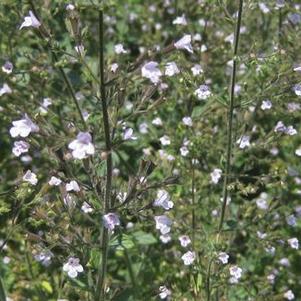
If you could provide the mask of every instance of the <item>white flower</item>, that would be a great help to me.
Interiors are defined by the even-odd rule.
[[[199,98],[197,99],[204,100],[211,96],[211,92],[208,86],[206,85],[200,85],[198,89],[196,89],[194,94]]]
[[[62,180],[54,176],[52,176],[49,181],[48,184],[51,186],[59,186],[62,182]]]
[[[299,249],[299,243],[298,239],[294,237],[295,238],[291,238],[287,240],[289,245],[290,245],[291,248],[295,249]]]
[[[264,110],[268,110],[272,108],[272,102],[269,100],[263,100],[261,105],[261,109]]]
[[[23,180],[26,182],[30,183],[31,185],[35,185],[39,182],[38,181],[36,174],[31,171],[32,170],[27,170],[23,177]]]
[[[290,266],[290,263],[288,258],[282,258],[279,260],[279,264],[283,266],[288,267]]]
[[[85,213],[91,213],[93,210],[93,208],[86,202],[85,201],[81,207],[81,210]]]
[[[295,150],[295,153],[297,156],[301,156],[301,147],[299,147],[299,148]]]
[[[287,108],[289,112],[294,112],[300,110],[301,107],[299,103],[293,102],[291,102],[287,104]]]
[[[156,223],[156,229],[159,230],[160,230],[161,234],[164,235],[170,232],[171,228],[172,222],[167,216],[163,215],[159,216],[155,216],[154,218]]]
[[[265,14],[269,13],[270,11],[270,10],[265,3],[261,2],[258,4],[258,5],[261,11]]]
[[[165,244],[171,241],[172,238],[171,237],[169,234],[163,234],[165,235],[160,235],[160,238],[161,242]]]
[[[180,71],[177,66],[175,62],[168,62],[165,67],[165,75],[170,77],[180,73]]]
[[[36,28],[40,27],[41,23],[39,21],[30,9],[29,14],[29,15],[24,17],[24,21],[21,25],[19,29],[22,29],[24,27],[32,27]]]
[[[187,126],[191,127],[193,125],[191,117],[187,116],[182,118],[182,122]]]
[[[177,25],[183,25],[183,26],[187,25],[187,22],[184,13],[182,16],[178,16],[172,23],[172,24]]]
[[[39,109],[42,114],[47,114],[47,112],[48,106],[52,105],[52,100],[49,98],[44,98],[43,101],[42,105],[39,108]]]
[[[139,132],[142,134],[147,134],[148,132],[148,124],[146,122],[142,122],[144,123],[139,124]]]
[[[228,254],[224,252],[220,252],[218,255],[218,260],[223,264],[227,264],[228,262],[229,256]]]
[[[288,291],[283,294],[285,295],[283,295],[285,299],[290,300],[296,299],[295,298],[295,297],[292,291],[290,290],[288,290]]]
[[[230,274],[234,279],[232,280],[236,279],[237,280],[241,278],[242,274],[242,269],[240,267],[236,266],[231,266],[229,269]],[[234,283],[236,282],[231,282]]]
[[[301,96],[301,84],[296,84],[295,86],[294,84],[293,90],[297,96]]]
[[[111,69],[111,72],[115,73],[117,70],[119,66],[117,63],[113,63],[111,66],[110,71]]]
[[[7,94],[11,94],[12,92],[11,88],[7,85],[9,84],[4,83],[2,87],[0,89],[0,96]]]
[[[170,195],[169,194],[166,190],[160,189],[157,193],[157,197],[154,202],[153,205],[155,206],[164,208],[166,210],[171,210],[169,209],[173,208],[174,204],[170,199]]]
[[[294,135],[298,134],[297,133],[297,130],[292,126],[291,125],[287,127],[285,133],[291,136]]]
[[[263,210],[267,210],[269,206],[267,201],[268,197],[268,196],[265,192],[261,193],[259,197],[256,201],[256,204],[258,208]]]
[[[193,51],[191,43],[191,35],[184,35],[182,38],[175,43],[174,44],[175,48],[178,49],[184,49],[191,53],[193,53]]]
[[[26,141],[20,140],[21,141],[16,141],[14,142],[14,146],[12,150],[13,154],[18,157],[22,154],[28,152],[30,146]]]
[[[196,76],[204,72],[203,71],[203,70],[201,66],[202,65],[196,64],[192,67],[191,66],[191,70],[193,74],[193,76]]]
[[[86,158],[90,155],[93,155],[95,151],[94,145],[92,143],[92,138],[89,132],[79,132],[76,139],[69,143],[68,148],[72,150],[72,156],[76,159],[82,159]]]
[[[18,136],[25,137],[26,137],[32,132],[37,132],[39,131],[39,127],[34,123],[33,123],[29,117],[25,114],[25,116],[23,119],[15,121],[12,122],[13,126],[10,130],[10,135],[14,138]]]
[[[69,191],[67,192],[72,191],[79,192],[80,190],[80,188],[78,184],[75,180],[74,180],[70,181],[70,182],[66,184],[66,191]]]
[[[168,145],[172,144],[171,143],[171,141],[169,137],[170,136],[165,135],[163,136],[159,139],[161,143],[163,146]]]
[[[250,136],[245,135],[241,136],[237,141],[238,146],[239,144],[239,148],[243,149],[250,146]]]
[[[152,124],[158,126],[162,126],[163,122],[162,124],[162,121],[160,117],[156,117],[152,122]]]
[[[123,140],[136,140],[137,138],[137,137],[133,135],[133,129],[131,128],[126,128],[124,131],[123,136]]]
[[[2,71],[7,74],[8,74],[12,73],[13,69],[13,64],[9,61],[7,61],[2,67]]]
[[[67,272],[69,277],[72,278],[76,278],[79,272],[80,273],[84,271],[84,270],[81,264],[79,259],[74,257],[70,257],[68,260],[68,262],[64,264],[63,269],[63,271]]]
[[[125,47],[121,44],[116,44],[114,47],[115,53],[118,54],[125,54],[128,52],[123,48]]]
[[[181,235],[183,236],[179,236],[179,238],[178,238],[182,247],[187,247],[190,243],[191,245],[191,240],[188,235]]]
[[[183,145],[180,149],[181,156],[186,157],[187,156],[189,152],[188,147],[184,145],[184,147]]]
[[[185,266],[186,265],[190,265],[195,261],[196,257],[196,256],[195,252],[189,251],[185,253],[181,258],[183,261]]]
[[[115,226],[119,226],[120,224],[120,220],[118,215],[114,213],[108,213],[103,216],[104,227],[110,230],[114,230],[115,228]]]
[[[274,132],[282,132],[282,133],[286,132],[287,128],[286,127],[283,123],[282,121],[278,121],[274,129]]]
[[[73,4],[69,4],[66,6],[66,10],[67,10],[71,11],[75,9],[75,6]]]
[[[84,56],[85,52],[85,49],[83,44],[78,44],[80,45],[77,45],[74,47],[75,51],[79,54],[77,55]]]
[[[166,286],[160,286],[159,289],[160,293],[159,294],[160,299],[165,299],[169,297],[170,295],[171,297],[171,291],[169,289],[168,290]]]
[[[211,182],[215,184],[217,184],[222,175],[222,170],[218,168],[215,168],[210,174],[211,178]]]
[[[149,79],[152,83],[156,84],[160,82],[160,78],[162,75],[162,73],[158,67],[158,63],[153,61],[151,61],[147,63],[142,66],[141,71],[142,76]]]
[[[42,265],[48,267],[51,263],[52,257],[54,256],[52,252],[50,251],[43,251],[39,253],[34,256],[35,260],[39,262],[41,262]]]
[[[263,239],[265,239],[267,236],[267,234],[260,231],[257,231],[257,234],[258,238]]]

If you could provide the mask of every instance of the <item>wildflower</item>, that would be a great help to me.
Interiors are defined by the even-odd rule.
[[[75,9],[75,6],[73,4],[69,4],[66,6],[66,10],[67,10],[71,11]]]
[[[171,297],[171,291],[169,289],[168,290],[166,286],[160,286],[159,289],[160,293],[159,294],[160,299],[165,299],[169,297],[170,295]]]
[[[227,264],[228,262],[229,256],[228,254],[224,252],[220,252],[218,255],[218,260],[223,264]]]
[[[160,230],[161,234],[164,235],[170,232],[171,228],[172,222],[168,217],[164,215],[159,215],[161,216],[156,216],[154,217],[156,224],[156,229]]]
[[[270,10],[265,3],[261,2],[258,4],[258,5],[261,11],[265,14],[269,13],[270,11]]]
[[[297,25],[297,24],[301,23],[301,15],[297,13],[290,13],[289,15],[288,13],[288,18],[291,23],[293,23],[293,25]]]
[[[198,97],[198,99],[202,100],[206,100],[207,98],[211,96],[211,92],[208,86],[206,85],[200,85],[198,89],[196,89],[194,94]]]
[[[250,146],[250,136],[245,135],[241,136],[237,141],[238,146],[239,144],[239,148],[243,149]]]
[[[133,135],[133,129],[131,128],[126,128],[124,131],[123,136],[123,140],[136,140],[137,138],[137,137]]]
[[[294,112],[300,110],[301,107],[299,103],[293,102],[291,102],[287,104],[287,108],[289,112]]]
[[[171,143],[171,142],[170,138],[166,135],[163,136],[159,139],[161,143],[163,146],[170,145]]]
[[[78,55],[83,56],[84,56],[85,52],[85,49],[83,44],[79,44],[74,47],[74,48]]]
[[[185,266],[186,265],[190,265],[195,261],[196,257],[196,256],[195,252],[189,251],[185,253],[181,258],[183,261]]]
[[[269,206],[267,200],[268,196],[265,192],[261,193],[259,197],[256,201],[256,204],[258,208],[263,210],[267,210]]]
[[[7,74],[8,74],[12,73],[13,69],[13,64],[9,61],[7,61],[2,67],[2,71]]]
[[[125,54],[128,52],[123,48],[125,47],[121,44],[116,44],[114,47],[115,53],[118,54]]]
[[[85,201],[81,207],[81,210],[85,213],[91,213],[93,210],[93,208],[86,202]]]
[[[264,110],[268,110],[272,108],[272,104],[270,100],[263,100],[261,105],[261,109]]]
[[[215,168],[210,174],[211,178],[211,182],[215,184],[217,184],[222,175],[222,170],[218,168]]]
[[[92,143],[92,138],[89,132],[79,132],[76,139],[69,143],[68,148],[72,150],[72,156],[76,159],[82,159],[86,158],[90,155],[93,155],[95,151],[94,145]]]
[[[288,290],[288,291],[283,294],[285,295],[283,295],[285,299],[290,300],[296,299],[295,298],[294,293],[290,290]]]
[[[83,267],[80,263],[80,261],[79,259],[74,257],[70,257],[68,260],[68,262],[64,264],[63,269],[63,271],[67,272],[69,277],[72,278],[76,278],[78,274],[84,271]]]
[[[180,71],[177,66],[175,62],[169,62],[166,64],[165,71],[165,75],[170,77],[180,73]]]
[[[16,141],[14,142],[14,146],[12,150],[13,154],[18,157],[22,154],[28,152],[30,146],[26,141],[20,140],[21,141]]]
[[[142,76],[149,79],[152,83],[157,84],[160,82],[160,78],[162,75],[162,73],[158,67],[158,63],[153,61],[147,62],[149,63],[144,64],[141,70],[141,72]]]
[[[48,184],[51,186],[59,186],[62,182],[62,180],[54,176],[52,176],[49,181]]]
[[[4,83],[2,87],[0,89],[0,96],[7,94],[13,93],[12,92],[12,91],[10,87],[9,88],[8,84]]]
[[[263,239],[265,239],[267,236],[267,234],[260,231],[257,231],[257,234],[258,238]]]
[[[292,214],[293,215],[289,215],[286,219],[287,224],[291,226],[295,226],[297,225],[297,221],[295,216]]]
[[[295,249],[299,249],[299,243],[298,239],[294,237],[295,238],[291,238],[287,240],[289,245],[290,245],[291,248]]]
[[[119,66],[117,63],[113,63],[111,66],[110,71],[114,73],[116,72]]]
[[[301,156],[301,147],[299,147],[299,148],[295,150],[295,153],[297,156]]]
[[[277,275],[271,274],[270,273],[267,277],[267,280],[270,282],[268,283],[274,284],[276,276]]]
[[[184,145],[184,147],[183,145],[180,149],[181,156],[186,157],[187,156],[189,152],[188,147]]]
[[[72,195],[68,193],[64,196],[63,201],[66,206],[70,208],[74,208],[76,204],[76,202],[74,200]]]
[[[191,127],[192,127],[193,124],[192,121],[191,117],[187,116],[182,118],[182,123],[183,121],[184,125]]]
[[[191,245],[191,240],[188,235],[181,235],[183,236],[179,236],[179,238],[178,238],[182,247],[187,247],[190,243]]]
[[[288,126],[286,129],[285,133],[291,136],[296,135],[297,134],[297,130],[292,126]]]
[[[161,242],[165,244],[171,241],[172,238],[171,237],[169,234],[163,234],[165,235],[160,235],[160,238]]]
[[[187,25],[187,21],[184,14],[182,16],[178,16],[175,20],[173,20],[172,24],[177,25],[183,25],[183,26]]]
[[[274,129],[274,132],[281,132],[279,133],[283,132],[282,133],[286,132],[287,128],[286,127],[283,123],[282,121],[278,121]]]
[[[169,194],[166,190],[160,189],[157,193],[157,197],[154,202],[153,205],[155,206],[159,206],[165,209],[165,210],[169,210],[169,209],[173,208],[174,204],[170,199],[170,195]]]
[[[204,72],[203,71],[203,70],[201,66],[202,65],[196,64],[192,67],[191,66],[191,70],[193,74],[193,76],[196,76]]]
[[[160,117],[155,117],[157,118],[153,119],[152,124],[158,126],[162,126],[163,123]]]
[[[80,188],[78,184],[75,180],[74,180],[70,181],[70,182],[66,184],[66,191],[69,191],[67,192],[72,191],[79,192],[80,190]]]
[[[139,127],[139,132],[142,134],[147,134],[148,132],[148,127],[147,123],[144,122],[140,124]]]
[[[295,86],[294,84],[293,90],[297,96],[301,96],[301,84],[296,84]]]
[[[41,262],[42,265],[46,267],[48,267],[51,263],[52,257],[54,256],[52,252],[50,251],[43,251],[39,253],[34,256],[35,260],[39,262]]]
[[[240,278],[241,278],[242,274],[242,269],[240,267],[236,266],[232,266],[229,268],[230,276],[231,274],[230,283],[237,283]]]
[[[110,212],[112,213],[105,214],[103,217],[104,227],[112,231],[113,230],[115,229],[115,226],[119,226],[120,224],[120,220],[118,215],[114,213]]]
[[[290,266],[290,263],[288,258],[282,258],[279,260],[279,264],[283,266],[288,267]]]
[[[32,170],[27,170],[23,177],[23,180],[26,182],[30,183],[31,185],[35,185],[39,182],[38,181],[36,174],[31,171]]]
[[[39,28],[41,24],[32,11],[30,9],[28,17],[27,15],[26,17],[25,15],[24,21],[21,25],[19,29],[22,29],[24,27],[28,27]]]
[[[39,131],[39,127],[34,123],[33,123],[29,117],[25,114],[25,116],[23,119],[15,121],[12,122],[13,126],[10,130],[10,135],[14,138],[18,136],[25,137],[26,137],[32,132],[37,132]]]
[[[48,106],[52,105],[52,100],[49,98],[44,98],[43,101],[42,105],[39,108],[40,112],[43,114],[47,114],[47,113],[48,109],[47,111]]]
[[[175,48],[178,49],[184,49],[191,53],[193,53],[193,51],[191,43],[191,35],[184,35],[182,38],[175,43],[174,44]]]

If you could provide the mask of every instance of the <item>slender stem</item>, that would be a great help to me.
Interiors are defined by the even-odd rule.
[[[192,172],[192,181],[191,185],[192,191],[192,247],[194,250],[195,244],[195,235],[196,225],[195,208],[195,172],[194,165],[192,162],[191,166]]]
[[[239,7],[237,20],[235,32],[234,46],[233,59],[233,63],[231,80],[230,87],[230,101],[228,115],[227,141],[226,164],[224,180],[223,185],[223,193],[222,200],[223,200],[221,216],[218,231],[220,233],[222,229],[223,225],[228,195],[228,188],[229,176],[231,169],[232,144],[233,117],[234,105],[234,97],[235,93],[234,92],[236,80],[237,57],[238,51],[238,46],[242,16],[243,0],[239,0]]]
[[[102,9],[99,13],[99,64],[100,86],[100,94],[102,105],[103,120],[103,124],[105,136],[105,140],[107,156],[106,161],[106,179],[105,192],[104,213],[109,213],[111,206],[111,197],[112,175],[112,161],[110,129],[108,110],[106,96],[104,74],[104,44],[103,13]],[[100,301],[105,300],[105,281],[107,268],[109,237],[108,229],[103,226],[102,233],[101,245],[102,251],[101,262],[99,268],[96,290],[96,296],[95,300]]]

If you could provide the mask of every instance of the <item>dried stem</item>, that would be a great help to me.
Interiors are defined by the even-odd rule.
[[[242,15],[243,0],[239,0],[239,7],[237,20],[236,25],[234,42],[233,63],[231,80],[230,87],[230,101],[228,115],[227,141],[226,164],[224,180],[223,185],[223,193],[222,200],[223,200],[221,216],[218,231],[219,234],[222,229],[224,221],[226,207],[227,203],[228,191],[229,176],[231,169],[232,144],[233,117],[234,105],[234,97],[235,93],[234,92],[236,80],[237,57],[238,51],[238,47],[240,31]]]

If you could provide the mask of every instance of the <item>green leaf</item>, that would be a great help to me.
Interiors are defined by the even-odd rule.
[[[157,239],[152,235],[154,234],[144,232],[142,231],[138,231],[134,233],[133,232],[133,236],[135,241],[138,245],[149,245],[157,243]]]
[[[0,279],[0,301],[6,301],[6,296],[4,287],[1,277]]]
[[[129,235],[123,234],[115,237],[111,240],[110,245],[111,247],[115,247],[117,249],[115,250],[120,250],[129,249],[133,248],[135,245],[132,238]]]

